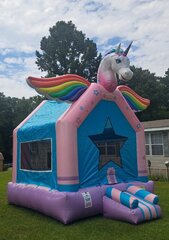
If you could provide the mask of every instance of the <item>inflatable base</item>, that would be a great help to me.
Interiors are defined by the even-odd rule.
[[[60,221],[65,224],[67,224],[76,220],[91,216],[97,215],[102,213],[102,195],[99,187],[92,188],[77,192],[60,192],[56,190],[51,190],[47,188],[34,185],[17,184],[13,183],[8,183],[8,200],[10,204],[18,205],[38,211],[44,214],[54,218]]]
[[[71,223],[71,222],[88,217],[97,215],[102,214],[106,217],[127,221],[133,223],[139,223],[141,220],[141,212],[137,209],[132,210],[104,196],[107,187],[110,187],[110,185],[106,186],[91,187],[89,188],[81,189],[77,192],[62,192],[44,187],[35,185],[18,183],[14,183],[10,182],[8,185],[8,200],[9,204],[13,204],[32,209],[54,218],[60,221],[65,224]],[[142,186],[149,191],[153,192],[153,181],[146,182],[148,183],[136,182],[131,183],[138,186]],[[126,190],[128,183],[119,183],[112,186],[122,191]],[[159,212],[160,217],[160,209]]]

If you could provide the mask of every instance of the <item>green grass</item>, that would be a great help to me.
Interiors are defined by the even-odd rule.
[[[51,240],[55,239],[64,240],[107,240],[111,239],[118,240],[147,240],[151,239],[156,240],[165,240],[169,239],[169,183],[165,182],[156,182],[155,189],[156,194],[158,194],[160,198],[160,203],[163,213],[163,218],[161,219],[148,222],[136,226],[126,223],[103,218],[102,216],[98,216],[81,220],[66,226],[54,219],[33,211],[12,205],[7,204],[6,190],[7,182],[11,180],[11,171],[7,171],[0,173],[0,240],[27,240],[25,239],[34,240]]]

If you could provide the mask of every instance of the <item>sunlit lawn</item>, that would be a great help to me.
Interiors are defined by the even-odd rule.
[[[11,171],[8,171],[0,173],[0,240],[14,240],[12,239],[21,240],[27,239],[32,240],[49,240],[57,239],[62,240],[110,240],[108,239],[117,240],[161,240],[169,240],[169,183],[165,182],[156,182],[155,188],[155,192],[159,195],[160,199],[160,205],[162,209],[163,213],[163,218],[161,219],[145,223],[136,226],[130,224],[103,218],[102,216],[94,216],[96,217],[81,220],[66,226],[56,220],[36,212],[16,206],[10,205],[9,206],[7,202],[6,191],[7,182],[11,180]]]

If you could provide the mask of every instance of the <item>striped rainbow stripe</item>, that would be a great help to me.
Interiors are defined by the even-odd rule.
[[[91,84],[86,79],[78,75],[74,74],[68,74],[64,75],[50,78],[42,78],[28,77],[27,82],[29,86],[33,88],[39,93],[46,96],[48,100],[49,99],[53,99],[57,100],[73,102],[77,100],[84,92],[89,86]]]
[[[118,86],[118,88],[130,106],[135,112],[142,111],[146,109],[149,105],[150,104],[150,100],[148,99],[143,98],[140,96],[130,88],[126,86],[122,85],[120,86]]]

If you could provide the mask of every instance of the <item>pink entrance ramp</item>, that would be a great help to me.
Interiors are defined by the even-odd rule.
[[[133,224],[137,224],[148,220],[156,219],[161,217],[161,209],[159,205],[157,204],[158,202],[158,196],[151,193],[139,187],[129,184],[124,192],[119,190],[112,187],[108,187],[106,190],[105,195],[103,198],[103,214],[105,217],[117,220],[125,221]]]

